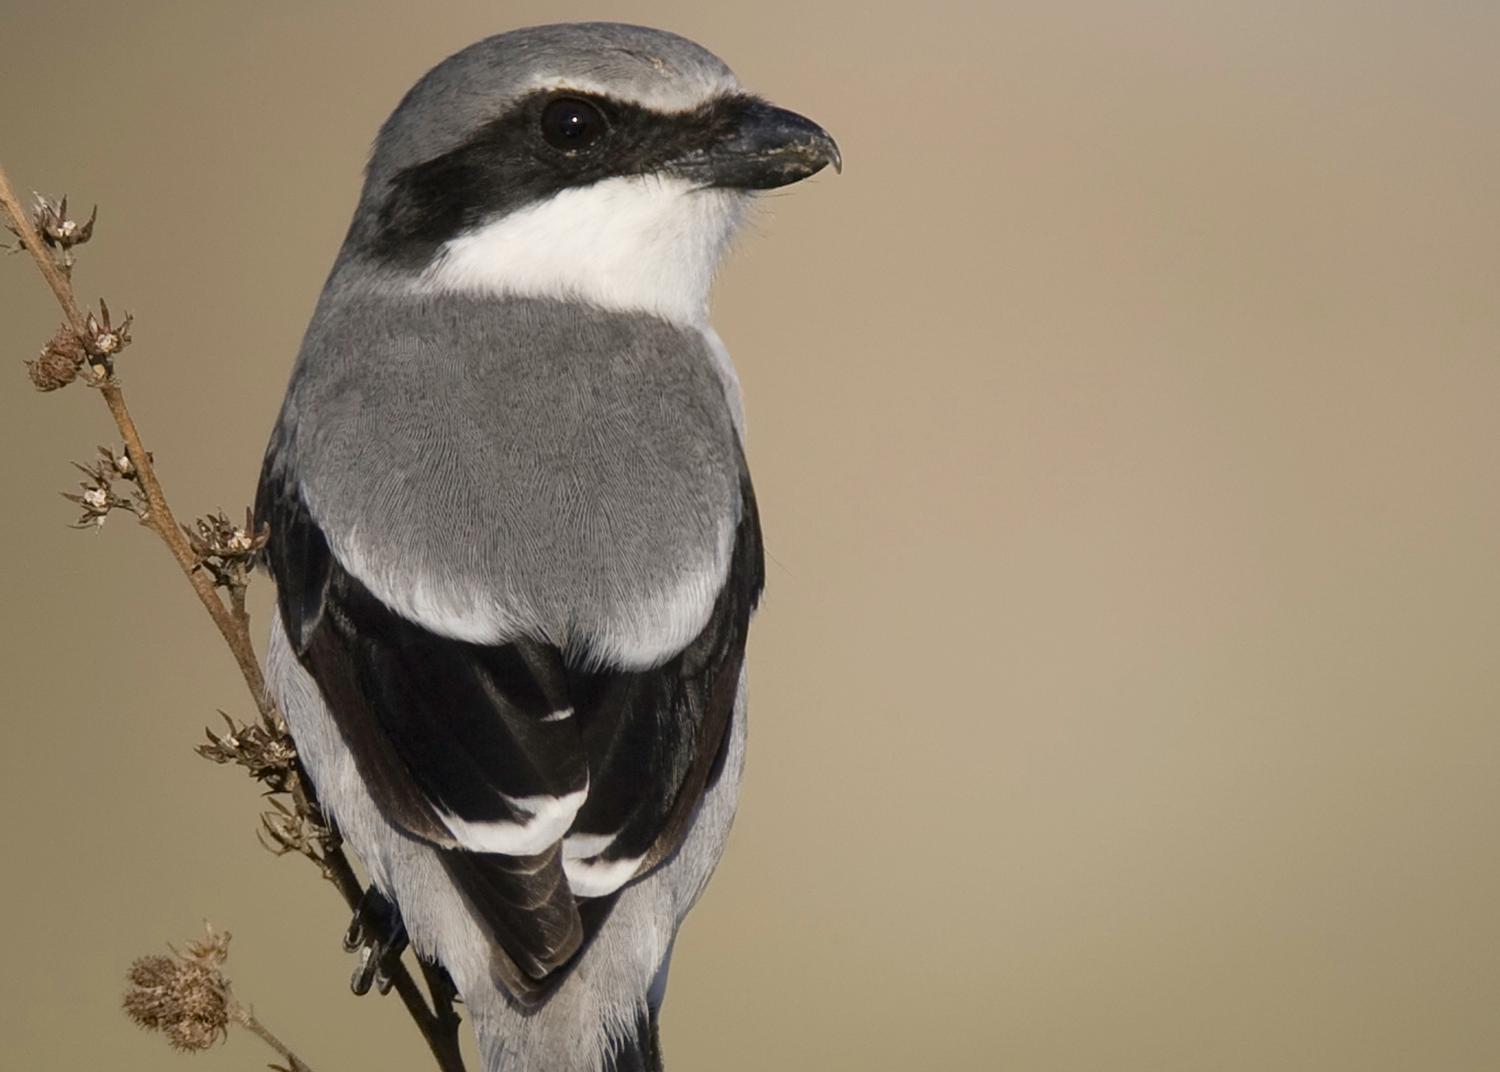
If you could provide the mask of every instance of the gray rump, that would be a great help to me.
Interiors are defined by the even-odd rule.
[[[440,632],[486,642],[523,634],[596,655],[653,641],[672,620],[706,614],[728,565],[730,537],[739,516],[740,453],[725,384],[700,333],[657,319],[538,299],[503,300],[385,293],[360,298],[347,292],[327,295],[304,341],[267,463],[298,487],[342,565],[390,605]]]

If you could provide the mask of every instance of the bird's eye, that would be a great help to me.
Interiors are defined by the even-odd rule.
[[[606,121],[598,109],[587,101],[566,97],[552,100],[545,107],[541,116],[541,132],[546,141],[555,148],[568,152],[576,152],[591,147],[606,131]]]

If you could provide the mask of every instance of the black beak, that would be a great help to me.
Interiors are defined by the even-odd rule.
[[[676,161],[673,170],[713,187],[750,190],[766,190],[784,186],[812,176],[830,164],[841,173],[842,159],[837,144],[823,128],[805,117],[752,98],[739,100],[732,116],[722,116],[719,136],[710,144]]]

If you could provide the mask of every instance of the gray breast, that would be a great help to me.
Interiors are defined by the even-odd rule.
[[[539,300],[484,300],[447,296],[325,300],[304,343],[283,416],[282,443],[312,512],[342,564],[397,610],[440,633],[481,642],[524,633],[625,664],[651,664],[677,651],[703,626],[728,565],[730,538],[739,513],[739,449],[723,382],[701,333],[656,319]]]

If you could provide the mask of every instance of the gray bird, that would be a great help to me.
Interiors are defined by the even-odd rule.
[[[724,347],[706,320],[713,273],[754,191],[787,185],[840,162],[837,146],[820,126],[748,94],[721,60],[683,37],[634,26],[594,23],[538,27],[491,37],[451,56],[414,85],[378,134],[355,216],[309,325],[266,456],[257,502],[280,601],[269,647],[269,676],[320,800],[373,881],[351,928],[356,990],[382,985],[406,942],[448,971],[473,1020],[488,1071],[577,1072],[660,1068],[657,1025],[674,935],[718,862],[734,812],[745,747],[745,635],[763,584],[761,534],[742,447],[740,388]]]

